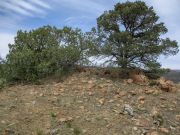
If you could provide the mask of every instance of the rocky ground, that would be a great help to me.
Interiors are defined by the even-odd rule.
[[[19,85],[13,86],[3,89],[0,93],[0,134],[5,135],[179,135],[180,131],[180,91],[178,87],[176,92],[165,92],[156,87],[144,86],[133,84],[127,84],[120,80],[113,80],[86,73],[76,73],[67,78],[62,82],[57,83],[52,81],[42,85]]]

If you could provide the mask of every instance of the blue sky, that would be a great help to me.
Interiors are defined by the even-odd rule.
[[[96,25],[96,18],[100,15],[106,10],[112,9],[114,5],[118,2],[123,2],[126,0],[0,0],[0,54],[3,58],[8,52],[8,43],[13,43],[14,37],[18,29],[28,30],[32,29],[37,28],[44,25],[52,25],[60,28],[64,26],[78,27],[85,31],[89,30]],[[180,46],[180,10],[179,6],[180,4],[180,0],[145,0],[149,6],[153,6],[155,10],[160,17],[160,21],[164,21],[169,31],[164,37],[169,37],[174,40],[178,41]],[[161,57],[160,60],[163,66],[163,67],[175,69],[180,69],[180,52],[178,55],[169,57]],[[130,0],[128,1],[134,1]]]

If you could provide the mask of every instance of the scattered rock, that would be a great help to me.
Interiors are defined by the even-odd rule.
[[[155,92],[155,90],[149,89],[145,89],[145,94],[151,94]]]
[[[105,102],[105,99],[103,98],[101,99],[99,99],[98,101],[102,106]]]
[[[137,71],[133,71],[129,73],[129,77],[133,80],[134,83],[141,84],[147,84],[148,83],[148,79],[144,74],[143,72]]]
[[[154,131],[150,133],[147,133],[147,135],[158,135],[160,134],[156,131]]]
[[[84,133],[87,133],[87,130],[83,129],[82,132],[82,133],[86,134]]]
[[[180,121],[180,115],[176,115],[175,119],[176,117],[176,121]]]
[[[126,114],[127,114],[133,117],[134,115],[133,109],[130,105],[126,104],[125,104],[123,108],[123,113]]]
[[[115,101],[111,99],[111,100],[108,101],[108,103],[113,103]]]
[[[142,104],[144,104],[145,100],[145,97],[144,96],[140,96],[138,99],[138,101]]]
[[[89,97],[90,96],[93,96],[95,94],[92,92],[88,92]]]
[[[61,123],[71,121],[74,119],[71,117],[67,117],[65,118],[60,118],[59,121]]]
[[[54,92],[53,95],[55,96],[59,96],[61,94],[57,92]]]
[[[99,84],[98,87],[99,88],[101,89],[105,86],[103,84]]]
[[[3,119],[1,122],[2,124],[6,124],[6,123]]]
[[[116,92],[117,95],[115,95],[119,98],[123,97],[128,93],[124,91],[119,91],[121,92]]]
[[[169,92],[173,91],[175,88],[175,86],[173,82],[169,80],[166,80],[166,79],[162,77],[162,78],[159,79],[158,82],[159,87],[164,91]]]
[[[93,84],[93,81],[91,80],[87,82],[89,83],[87,84]]]
[[[36,103],[36,101],[32,101],[32,104],[35,105]]]
[[[161,128],[159,130],[163,133],[167,133],[165,134],[169,133],[169,130],[166,128]]]
[[[122,81],[126,84],[132,84],[133,82],[133,80],[131,79],[126,79]]]
[[[144,101],[145,99],[145,97],[144,96],[140,96],[138,99],[140,102],[141,100]]]
[[[133,127],[133,130],[137,131],[139,129],[137,127]]]
[[[82,110],[84,110],[86,108],[83,106],[78,107]]]
[[[40,98],[41,97],[45,95],[42,93],[39,94]]]
[[[129,93],[133,96],[137,95],[137,92],[135,91],[130,91]]]

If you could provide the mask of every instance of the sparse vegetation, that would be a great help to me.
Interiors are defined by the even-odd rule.
[[[132,135],[138,134],[145,135],[158,135],[162,133],[176,135],[180,132],[179,121],[180,102],[179,98],[180,94],[180,85],[176,85],[171,81],[164,78],[157,79],[165,73],[169,72],[165,77],[173,76],[174,81],[180,81],[176,73],[171,74],[170,69],[162,69],[160,63],[157,61],[160,55],[174,55],[179,52],[177,42],[169,39],[162,39],[161,35],[166,33],[167,29],[163,23],[159,22],[159,18],[152,7],[148,7],[145,2],[140,1],[132,2],[128,1],[124,3],[117,3],[113,10],[104,12],[97,20],[97,28],[93,28],[92,31],[84,33],[79,29],[75,29],[68,27],[58,28],[49,26],[45,26],[29,31],[18,30],[14,44],[9,44],[9,53],[4,60],[0,58],[0,90],[5,89],[0,92],[0,134],[7,135],[11,134],[24,135],[88,135]],[[99,56],[108,58],[103,65],[110,64],[103,67],[94,66],[89,66],[89,57],[96,59]],[[9,84],[19,84],[15,85],[6,87]]]
[[[0,90],[6,86],[6,80],[4,78],[0,78]]]

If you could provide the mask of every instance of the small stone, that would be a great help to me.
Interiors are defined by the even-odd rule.
[[[119,111],[118,111],[114,109],[113,112],[114,112],[118,114],[119,114]]]
[[[72,117],[68,117],[66,118],[60,118],[59,121],[61,123],[71,121],[74,119]]]
[[[88,95],[91,96],[94,94],[91,92],[89,92]]]
[[[108,83],[109,83],[113,82],[110,80],[105,81]]]
[[[102,105],[104,104],[105,100],[104,98],[101,99],[97,101]]]
[[[129,116],[134,116],[133,109],[130,105],[126,104],[125,104],[123,109],[123,113],[126,114],[131,115]]]
[[[109,100],[108,103],[110,103],[114,102],[114,100]]]
[[[41,97],[45,94],[42,93],[41,92],[39,96]]]
[[[55,96],[59,96],[60,94],[58,92],[54,92],[53,95]]]
[[[161,100],[166,100],[168,99],[164,97],[160,97]]]
[[[119,98],[125,96],[127,93],[124,91],[119,92],[117,93]]]
[[[141,96],[137,99],[140,101],[144,101],[145,99],[145,97],[143,96]]]
[[[154,131],[149,134],[150,135],[159,135],[158,132]]]
[[[169,130],[166,128],[160,128],[160,131],[164,133],[169,133]]]
[[[133,80],[132,79],[128,79],[127,82],[128,84],[132,84],[133,82]]]
[[[97,88],[101,89],[105,86],[102,84],[101,84],[97,86],[99,87]]]
[[[32,101],[32,104],[35,105],[36,103],[36,101]]]
[[[78,107],[82,110],[84,110],[84,106],[82,106]]]
[[[93,81],[89,80],[91,81],[88,81],[88,84],[93,84]]]
[[[138,99],[138,101],[142,104],[144,104],[145,97],[144,96],[140,96]]]
[[[139,129],[137,127],[133,127],[133,130],[137,131]]]
[[[130,91],[129,93],[133,96],[137,95],[137,92],[135,91]]]
[[[0,122],[3,124],[7,123],[3,120]]]
[[[155,90],[151,90],[147,89],[145,90],[145,94],[151,94],[155,92]]]
[[[176,121],[180,121],[180,115],[176,115],[175,119],[176,117]]]
[[[83,133],[87,133],[87,130],[83,129],[82,132]]]

